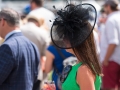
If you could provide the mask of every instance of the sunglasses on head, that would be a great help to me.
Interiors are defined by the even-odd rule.
[[[68,75],[72,69],[72,67],[73,66],[70,65],[66,66],[63,70],[62,75],[61,73],[60,80],[62,84],[65,80],[66,80]]]

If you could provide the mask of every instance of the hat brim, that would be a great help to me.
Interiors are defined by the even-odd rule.
[[[74,15],[72,16],[71,14],[72,18],[69,18],[70,15],[68,14],[67,16],[69,17],[62,17],[59,15],[58,14],[58,18],[56,18],[51,28],[51,39],[54,44],[58,47],[62,49],[68,49],[73,48],[81,44],[82,43],[89,37],[93,30],[96,22],[97,17],[97,13],[96,9],[93,5],[86,3],[83,4],[75,6],[75,8],[77,8],[81,9],[81,10],[73,12]],[[65,9],[69,9],[71,8],[67,8],[70,6],[66,6]],[[61,10],[61,13],[66,13],[64,9],[63,12]],[[77,23],[80,23],[76,21],[80,21],[81,19],[81,23],[79,24]],[[79,20],[72,20],[74,19],[78,18],[77,19]],[[74,17],[77,16],[79,17]],[[65,20],[68,19],[70,20]],[[85,10],[87,11],[84,11]],[[78,16],[79,15],[81,16]]]

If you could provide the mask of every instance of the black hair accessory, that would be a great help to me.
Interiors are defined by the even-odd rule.
[[[53,42],[57,47],[65,49],[73,48],[79,45],[85,41],[89,36],[92,32],[94,28],[96,22],[97,14],[95,7],[92,5],[87,3],[76,5],[69,3],[68,4],[68,0],[67,1],[68,5],[63,9],[57,10],[57,14],[58,16],[53,23],[53,24],[51,28],[51,38]],[[54,5],[53,7],[56,9]]]

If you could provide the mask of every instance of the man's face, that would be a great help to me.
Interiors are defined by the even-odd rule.
[[[111,9],[109,5],[105,5],[107,6],[104,6],[105,13],[108,15],[111,13]]]
[[[101,14],[101,15],[99,19],[100,24],[101,23],[105,23],[107,18],[107,17],[106,13],[105,13]]]
[[[37,7],[37,5],[33,2],[31,2],[31,10],[35,10]]]
[[[4,30],[5,30],[6,24],[7,24],[6,19],[2,18],[0,18],[0,34],[1,38]]]
[[[2,25],[3,27],[2,22],[3,24],[3,19],[1,17],[0,20],[0,37],[2,33],[2,27],[3,29]]]

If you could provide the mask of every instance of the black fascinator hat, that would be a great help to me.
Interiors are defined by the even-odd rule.
[[[51,28],[51,38],[53,43],[58,47],[64,49],[68,49],[73,48],[81,44],[82,43],[89,37],[93,30],[96,22],[97,14],[95,7],[92,5],[87,3],[76,5],[69,3],[64,9],[58,10],[57,9],[57,13],[58,17],[55,19]],[[55,6],[54,7],[55,9]]]

